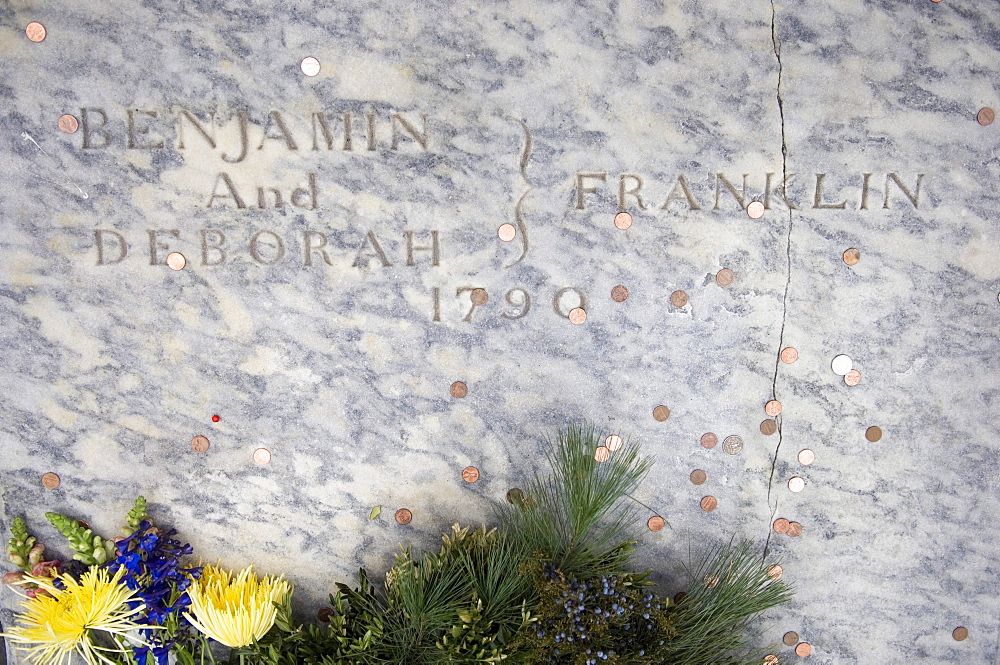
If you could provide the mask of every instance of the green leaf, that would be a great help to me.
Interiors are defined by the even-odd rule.
[[[369,516],[369,520],[372,521],[379,517],[382,509],[382,505],[377,505],[370,510]]]

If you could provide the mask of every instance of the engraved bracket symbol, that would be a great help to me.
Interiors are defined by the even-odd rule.
[[[523,203],[535,187],[526,174],[532,150],[532,136],[530,130],[525,122],[517,119],[510,119],[522,128],[524,136],[524,141],[519,164],[521,177],[526,187],[518,199],[514,212],[514,220],[521,243],[521,255],[503,268],[510,268],[522,261],[527,254],[529,246],[526,226],[523,215]]]

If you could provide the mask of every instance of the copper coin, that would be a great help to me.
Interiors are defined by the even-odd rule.
[[[751,219],[758,219],[764,215],[765,207],[763,203],[759,201],[751,201],[747,207],[746,212]]]
[[[782,406],[780,402],[776,400],[771,400],[766,403],[764,409],[766,414],[773,417],[779,415],[782,410]]]
[[[847,374],[853,367],[853,361],[849,356],[842,354],[835,356],[831,363],[831,367],[834,373],[842,376]]]
[[[609,449],[605,446],[598,446],[595,451],[594,455],[594,459],[600,463],[606,462],[610,457],[610,453]]]
[[[501,241],[506,242],[512,241],[516,236],[516,229],[514,225],[509,223],[504,223],[498,229],[498,236]]]
[[[210,442],[208,438],[199,434],[191,440],[191,446],[194,451],[201,453],[206,452],[210,447]]]
[[[648,529],[652,531],[658,531],[663,529],[665,525],[665,521],[662,517],[658,516],[653,516],[648,519],[647,524]]]
[[[717,284],[723,287],[726,287],[732,284],[735,278],[734,272],[727,268],[719,270],[716,276],[716,280]]]
[[[466,397],[468,390],[467,385],[461,381],[457,381],[450,385],[450,393],[452,397],[460,399]]]
[[[628,298],[629,294],[628,289],[622,285],[618,285],[613,288],[611,292],[611,297],[615,302],[622,303]]]
[[[730,455],[738,455],[744,450],[744,442],[740,436],[732,435],[725,438],[723,442],[723,448],[726,453]]]
[[[331,620],[330,619],[334,614],[334,610],[329,607],[321,607],[317,612],[317,618],[320,622],[327,623]]]
[[[306,56],[300,63],[300,68],[303,74],[308,77],[313,77],[319,74],[321,67],[319,60],[312,56]]]
[[[815,453],[810,449],[804,449],[798,452],[798,460],[800,464],[805,465],[810,465],[814,462],[815,458]]]
[[[796,493],[803,491],[805,486],[805,482],[803,478],[796,476],[788,479],[788,487],[791,492]]]
[[[776,421],[772,419],[764,419],[760,424],[760,429],[761,433],[767,436],[773,435],[778,429]]]
[[[800,642],[795,648],[795,654],[801,657],[806,657],[810,655],[812,648],[810,644],[806,642]]]
[[[166,263],[169,268],[176,271],[182,270],[186,265],[186,259],[183,254],[176,252],[171,252],[166,258]]]
[[[58,120],[58,127],[60,131],[70,134],[77,132],[79,127],[79,122],[75,116],[68,114],[63,114]]]
[[[861,381],[862,376],[860,371],[853,369],[844,375],[844,381],[846,385],[851,386],[857,386]]]
[[[472,303],[477,306],[481,306],[485,304],[488,300],[488,294],[486,290],[482,288],[476,288],[471,291],[470,298]]]
[[[995,113],[993,109],[989,107],[985,107],[980,109],[977,115],[977,120],[982,126],[987,126],[993,123],[995,119]]]
[[[882,435],[882,430],[876,426],[872,426],[866,429],[865,435],[866,439],[870,442],[877,442],[881,439]]]
[[[717,499],[713,496],[709,495],[702,498],[700,502],[700,505],[703,510],[708,512],[712,511],[717,507],[718,503]]]
[[[254,462],[260,465],[264,465],[268,464],[271,460],[271,453],[268,449],[264,448],[257,448],[253,453],[253,458]]]
[[[412,520],[412,512],[405,508],[401,508],[396,511],[394,516],[397,523],[401,525],[405,525],[409,524]]]
[[[706,588],[712,589],[716,587],[720,582],[719,576],[706,574],[703,578]]]
[[[621,436],[617,435],[608,435],[605,440],[605,445],[609,450],[613,452],[619,450],[623,444],[623,440]]]
[[[480,472],[475,466],[469,466],[462,470],[462,477],[465,482],[472,483],[476,482],[480,476]]]
[[[76,522],[78,526],[79,526],[84,529],[89,529],[91,528],[89,524],[89,523],[84,520],[77,520]]]
[[[653,409],[653,416],[657,421],[662,422],[668,419],[670,414],[669,408],[663,405],[659,405]]]
[[[30,41],[37,43],[42,41],[46,38],[47,32],[43,24],[36,22],[30,22],[25,29],[25,34]]]
[[[954,639],[957,641],[963,641],[968,638],[969,632],[967,628],[961,626],[954,629],[952,634]]]
[[[707,475],[705,471],[700,469],[696,469],[691,472],[690,477],[691,482],[696,485],[701,485],[705,483],[707,479]]]
[[[61,480],[59,476],[52,472],[44,473],[41,478],[41,484],[48,489],[54,489],[60,486]]]
[[[798,358],[798,351],[793,347],[787,347],[782,349],[780,353],[780,360],[785,363],[788,364],[794,363]]]
[[[587,316],[586,311],[582,308],[578,307],[572,309],[569,313],[568,317],[571,323],[575,325],[579,325],[583,324],[586,320]]]
[[[783,574],[783,567],[777,564],[769,566],[767,570],[768,576],[775,580],[780,578]]]
[[[856,265],[860,261],[861,255],[860,251],[855,248],[851,248],[846,250],[843,254],[843,259],[844,263],[851,266]]]
[[[681,290],[677,290],[672,293],[670,297],[670,301],[673,306],[677,308],[681,308],[685,306],[689,301],[689,297],[685,292]]]
[[[617,228],[621,230],[627,230],[632,225],[633,219],[631,214],[627,212],[619,212],[614,219],[614,223]]]
[[[700,439],[700,443],[704,448],[709,449],[713,449],[718,443],[718,437],[713,433],[709,432],[702,435]]]
[[[522,490],[518,488],[512,488],[507,492],[506,497],[509,502],[513,504],[518,505],[524,501],[524,495]]]
[[[780,518],[775,520],[772,526],[773,530],[779,534],[784,534],[788,532],[789,527],[790,523],[786,518]]]
[[[794,521],[789,523],[789,527],[787,533],[788,536],[793,537],[797,537],[801,535],[803,528],[801,524]]]
[[[787,646],[794,646],[798,643],[799,639],[799,635],[794,631],[790,631],[785,633],[782,639],[783,643]]]
[[[676,593],[673,599],[674,604],[677,604],[686,597],[687,593],[683,591]]]
[[[778,665],[779,660],[775,654],[769,654],[764,656],[762,663],[762,665]]]

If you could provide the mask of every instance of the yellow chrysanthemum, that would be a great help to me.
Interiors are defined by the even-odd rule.
[[[143,604],[131,609],[127,604],[135,599],[135,592],[119,581],[126,570],[122,568],[111,578],[106,569],[91,569],[83,573],[79,581],[68,575],[58,576],[64,588],[56,588],[51,578],[26,578],[46,591],[49,595],[39,594],[20,603],[26,609],[18,618],[18,624],[2,635],[13,643],[17,649],[25,653],[27,661],[35,665],[61,665],[69,662],[73,652],[79,653],[90,665],[112,662],[99,652],[120,651],[97,646],[93,643],[91,631],[97,630],[120,636],[138,627],[131,618],[144,609]]]
[[[274,624],[277,610],[273,603],[280,603],[291,590],[291,584],[279,578],[268,577],[258,580],[251,567],[246,568],[233,579],[228,572],[213,566],[205,566],[201,578],[195,581],[188,590],[191,599],[190,612],[185,614],[185,618],[200,631],[206,635],[229,647],[242,647],[262,638]]]

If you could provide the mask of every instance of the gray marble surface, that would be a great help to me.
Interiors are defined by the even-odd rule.
[[[87,519],[96,531],[113,534],[136,493],[146,495],[158,522],[175,525],[206,561],[288,574],[305,615],[361,566],[382,572],[401,541],[428,548],[451,523],[489,521],[494,501],[539,466],[545,436],[582,418],[640,442],[657,463],[639,498],[674,525],[644,538],[638,561],[672,594],[689,555],[733,535],[766,541],[776,516],[802,522],[803,535],[769,537],[798,596],[761,624],[764,648],[792,629],[813,645],[812,663],[998,663],[998,351],[1000,124],[977,124],[980,107],[1000,107],[1000,7],[993,1],[614,2],[375,3],[12,0],[0,7],[0,179],[0,368],[1,524],[23,514],[45,542],[60,546],[42,514],[51,509]],[[698,445],[704,432],[744,437],[739,457]],[[838,353],[850,355],[863,380],[849,388],[829,364]],[[758,428],[768,399],[783,402],[778,433],[765,437]],[[768,201],[764,217],[750,220],[738,199]],[[62,113],[87,121],[74,135],[56,128]],[[23,32],[31,20],[45,24],[47,39],[33,44]],[[298,63],[309,55],[321,62],[318,76],[304,77]],[[612,223],[621,207],[635,216],[628,231]],[[573,326],[564,314],[582,303],[586,323]],[[170,251],[188,258],[180,272],[164,265]],[[414,512],[407,528],[391,520],[400,506]],[[489,302],[472,310],[473,287],[487,289]],[[496,235],[504,222],[519,229],[509,244]],[[195,434],[212,441],[206,454],[190,449]],[[46,471],[62,477],[55,491],[39,484]],[[460,477],[467,464],[483,472],[474,485]],[[800,352],[793,365],[777,360],[786,345]],[[736,274],[727,288],[714,281],[722,267]],[[449,396],[454,381],[467,382],[467,398]],[[631,293],[623,304],[609,298],[618,283]],[[266,467],[251,458],[260,446],[273,454]],[[687,479],[695,467],[709,475],[699,488]],[[707,493],[720,503],[710,514],[698,506]],[[810,467],[796,462],[803,447],[816,452]],[[801,494],[786,489],[792,475],[806,479]],[[841,260],[848,247],[862,252],[856,266]],[[665,423],[651,417],[660,403],[672,410]],[[689,294],[683,308],[669,303],[675,289]],[[877,444],[864,437],[872,424],[885,432]],[[777,646],[783,663],[798,660],[789,647]],[[955,626],[968,627],[967,641],[952,640]]]

